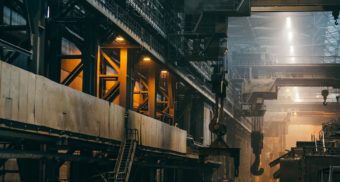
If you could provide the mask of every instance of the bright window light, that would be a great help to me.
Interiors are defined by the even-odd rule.
[[[290,17],[286,17],[286,24],[287,28],[291,28],[291,18]]]
[[[288,32],[288,38],[289,42],[291,42],[293,38],[293,34],[290,30],[290,32]]]
[[[291,45],[289,49],[291,55],[292,54],[294,53],[294,46]]]

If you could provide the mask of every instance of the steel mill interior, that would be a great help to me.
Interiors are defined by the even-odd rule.
[[[340,24],[340,0],[0,0],[0,182],[340,182]]]

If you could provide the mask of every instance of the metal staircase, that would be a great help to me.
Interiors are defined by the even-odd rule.
[[[130,129],[129,128],[127,137],[125,141],[121,144],[119,152],[117,161],[115,165],[114,172],[113,181],[116,182],[128,182],[130,173],[134,158],[139,136],[138,134],[138,130],[136,129]]]

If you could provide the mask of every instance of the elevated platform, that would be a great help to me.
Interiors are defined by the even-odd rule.
[[[43,77],[28,72],[3,62],[0,62],[0,119],[10,121],[37,128],[43,128],[45,134],[52,135],[54,131],[59,132],[58,137],[62,136],[67,133],[71,136],[88,136],[81,140],[89,141],[91,140],[98,141],[107,141],[110,143],[120,142],[124,139],[125,135],[124,119],[125,109],[121,107],[54,82]],[[129,124],[130,128],[138,129],[140,134],[140,146],[183,154],[186,154],[186,131],[180,129],[161,122],[152,118],[139,114],[133,111],[129,111]]]

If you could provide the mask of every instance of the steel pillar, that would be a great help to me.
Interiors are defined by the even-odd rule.
[[[84,34],[85,34],[84,38],[85,40],[81,50],[83,57],[82,56],[83,68],[83,92],[95,96],[96,94],[96,57],[97,53],[96,30],[95,18],[90,15],[89,14],[86,18],[85,25],[87,27]]]
[[[148,114],[149,116],[154,118],[156,117],[157,109],[157,86],[159,75],[159,73],[156,67],[155,63],[151,64],[148,70],[148,78],[147,82],[148,88]]]
[[[121,106],[126,108],[128,104],[127,105],[128,96],[129,98],[128,81],[128,50],[127,48],[124,48],[120,49],[120,69],[119,76],[120,88],[119,86],[120,92],[119,98],[120,104]]]
[[[173,76],[170,74],[168,74],[167,80],[168,88],[167,86],[168,100],[169,114],[173,119],[174,122],[175,115],[174,100],[175,97],[174,94],[174,90],[173,83],[174,85]],[[170,123],[173,124],[175,123]]]
[[[52,80],[58,83],[62,80],[60,80],[61,64],[61,57],[62,37],[62,33],[63,25],[60,24],[56,22],[51,21],[47,23],[46,38],[46,63],[47,65],[46,76]],[[57,2],[52,2],[49,4],[50,8],[50,17],[51,19],[55,17],[58,15],[60,10],[59,1],[55,1]]]
[[[28,23],[30,28],[31,36],[31,44],[33,52],[32,56],[33,56],[31,61],[29,65],[30,70],[34,73],[42,75],[46,74],[45,73],[45,66],[44,62],[45,48],[45,11],[47,8],[47,1],[39,0],[31,0],[33,1],[24,0],[24,3],[27,9],[28,19]]]

